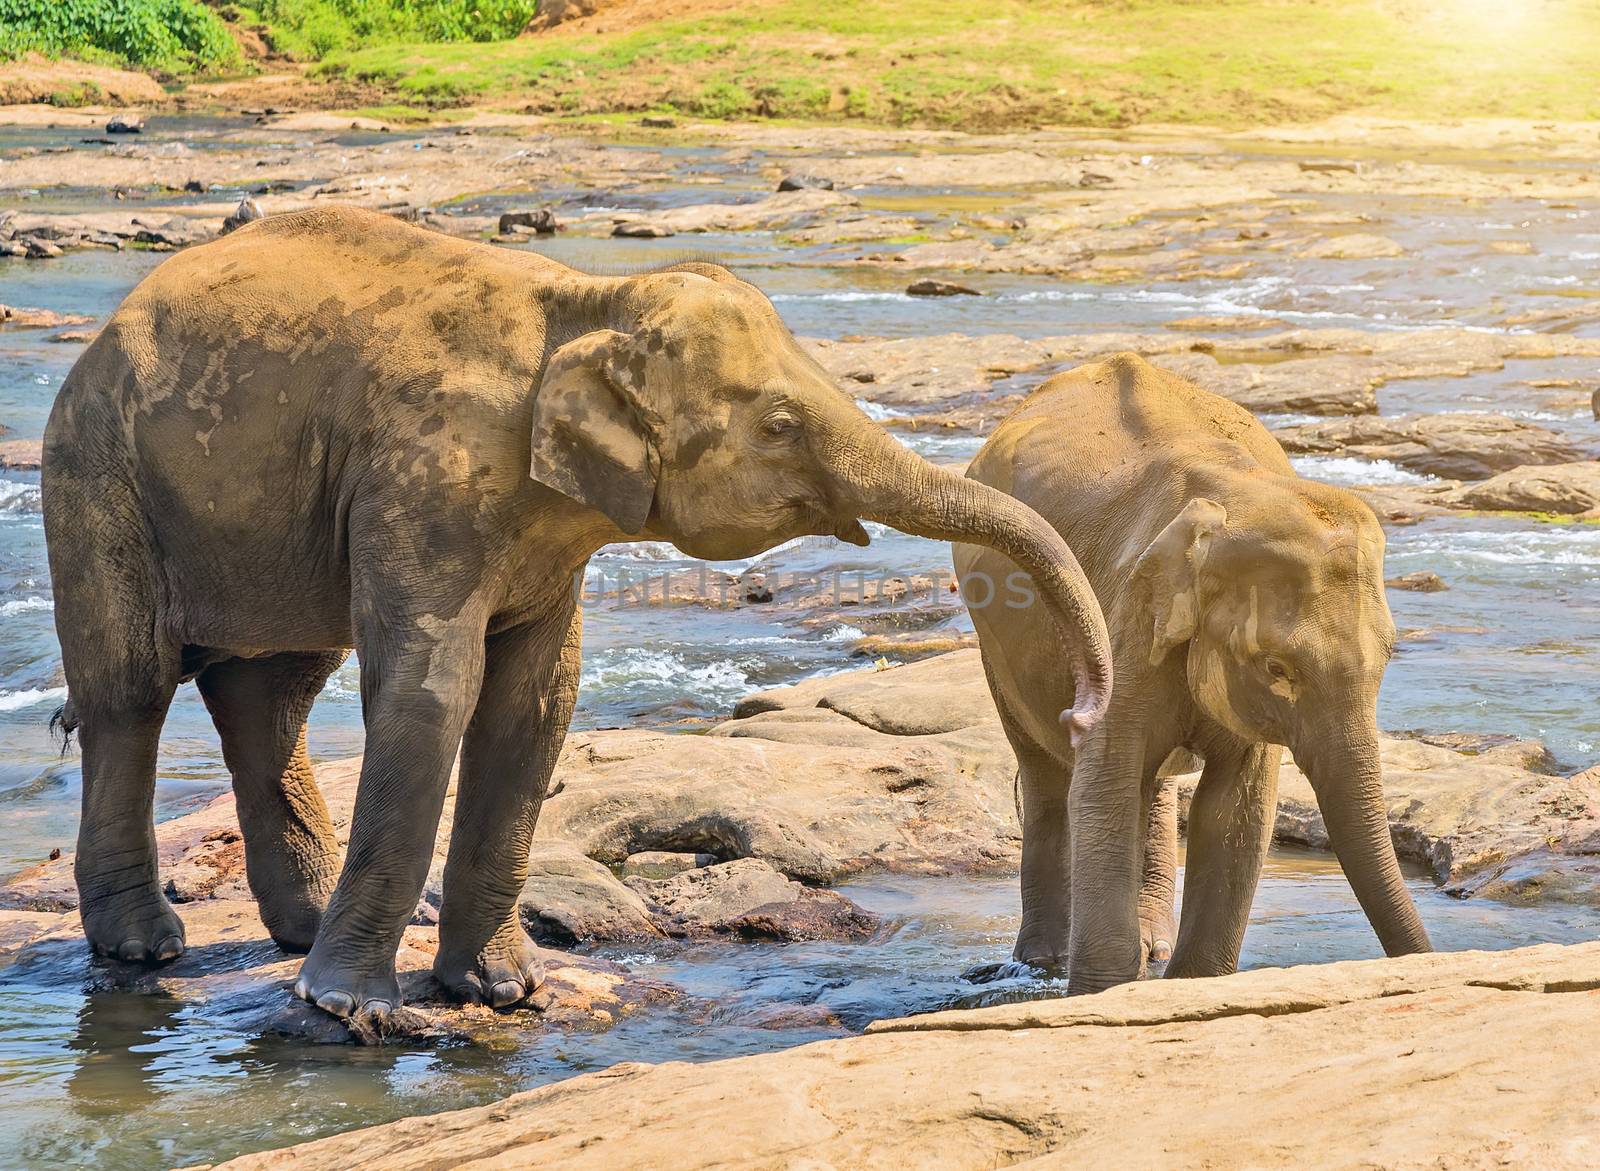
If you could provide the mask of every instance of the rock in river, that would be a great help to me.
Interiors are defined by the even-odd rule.
[[[913,281],[906,289],[906,293],[911,296],[942,297],[963,295],[970,296],[981,296],[980,291],[967,285],[929,278]]]
[[[783,876],[765,862],[753,858],[691,869],[663,880],[633,877],[625,880],[665,922],[668,934],[691,937],[724,934],[783,940],[854,938],[870,935],[877,927],[877,919],[834,892],[808,888]]]
[[[1458,480],[1481,480],[1507,470],[1528,465],[1566,464],[1579,461],[1584,453],[1573,441],[1555,432],[1523,420],[1492,414],[1446,414],[1351,418],[1286,427],[1273,433],[1290,453],[1349,454],[1369,459],[1383,459],[1414,472]]]
[[[832,179],[810,173],[795,172],[784,175],[777,187],[778,192],[787,192],[811,189],[832,191],[835,185]]]
[[[1581,516],[1600,514],[1600,464],[1592,459],[1572,463],[1518,467],[1481,482],[1463,486],[1447,495],[1446,502],[1454,507],[1491,511],[1519,511]]]

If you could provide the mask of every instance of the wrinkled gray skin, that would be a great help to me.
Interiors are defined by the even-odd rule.
[[[720,268],[701,264],[623,279],[587,276],[533,254],[454,240],[349,208],[268,218],[168,261],[130,295],[67,378],[45,434],[44,511],[72,721],[81,731],[85,796],[76,867],[85,932],[96,950],[131,961],[166,961],[183,950],[183,927],[161,893],[151,822],[157,738],[175,686],[192,677],[214,716],[237,793],[251,887],[274,939],[308,952],[295,991],[337,1015],[382,1014],[399,1002],[393,956],[425,879],[452,763],[460,749],[459,791],[444,887],[436,976],[457,995],[501,1007],[521,1000],[540,980],[540,962],[514,911],[537,815],[576,698],[581,624],[572,584],[595,549],[629,536],[668,540],[695,557],[742,558],[803,533],[834,534],[865,545],[864,517],[926,536],[991,544],[1031,570],[1081,684],[1075,726],[1092,727],[1109,693],[1109,648],[1097,604],[1060,536],[1008,496],[930,466],[887,437],[800,350],[764,297]],[[313,698],[349,646],[358,649],[367,744],[343,871],[306,751],[303,725]]]
[[[1048,379],[997,429],[967,474],[1017,497],[1051,522],[1076,551],[1108,617],[1117,687],[1105,719],[1075,750],[1053,719],[1059,693],[1071,685],[1061,662],[1039,651],[1046,633],[1033,612],[994,604],[973,611],[990,686],[1017,757],[1024,832],[1023,919],[1014,959],[1068,970],[1071,991],[1093,991],[1140,976],[1148,957],[1165,958],[1172,938],[1175,826],[1175,785],[1156,776],[1173,751],[1186,748],[1206,762],[1190,811],[1182,919],[1167,975],[1194,976],[1233,972],[1273,824],[1281,747],[1287,746],[1310,781],[1343,869],[1388,955],[1430,950],[1394,854],[1381,789],[1375,700],[1395,635],[1383,588],[1384,535],[1369,509],[1349,492],[1299,478],[1270,434],[1246,411],[1128,353]],[[1003,579],[1010,562],[992,550],[957,544],[957,572]]]

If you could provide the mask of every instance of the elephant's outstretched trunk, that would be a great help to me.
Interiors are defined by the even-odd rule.
[[[1432,951],[1429,939],[1404,882],[1392,841],[1382,791],[1376,730],[1364,730],[1358,734],[1337,734],[1311,748],[1295,750],[1295,759],[1312,784],[1330,841],[1343,870],[1388,956]]]
[[[1029,574],[1061,631],[1076,685],[1073,706],[1060,714],[1075,743],[1098,723],[1106,711],[1112,685],[1110,642],[1100,606],[1077,560],[1060,535],[1034,511],[1002,492],[926,462],[876,428],[844,440],[837,469],[844,491],[843,507],[858,516],[883,523],[915,536],[985,546],[1004,554]],[[1001,583],[996,583],[989,604],[1001,604]]]

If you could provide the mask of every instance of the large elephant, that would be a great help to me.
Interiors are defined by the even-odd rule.
[[[436,976],[457,995],[501,1007],[522,999],[541,977],[536,953],[514,912],[537,815],[575,701],[581,636],[574,579],[601,545],[641,534],[709,559],[745,557],[801,534],[831,534],[865,545],[864,517],[929,537],[992,545],[1033,573],[1082,688],[1070,720],[1086,730],[1103,711],[1110,684],[1108,638],[1092,592],[1057,532],[1011,497],[923,462],[884,433],[804,354],[759,291],[714,265],[691,264],[631,277],[591,277],[531,253],[447,238],[370,212],[333,208],[267,219],[169,260],[132,292],[67,378],[47,427],[42,499],[69,699],[66,717],[81,733],[85,794],[76,868],[84,930],[97,951],[131,961],[164,961],[182,952],[184,931],[159,886],[151,810],[158,735],[176,685],[193,677],[214,718],[237,795],[250,885],[274,939],[308,952],[295,991],[335,1015],[382,1014],[399,1002],[393,956],[423,884],[452,765],[460,749],[460,786],[445,876]],[[314,697],[349,646],[358,649],[367,746],[343,871],[306,751],[304,720]]]
[[[1429,950],[1428,939],[1401,877],[1381,792],[1375,700],[1395,636],[1383,585],[1384,537],[1370,510],[1349,492],[1297,477],[1276,440],[1248,412],[1128,353],[1052,377],[995,430],[967,474],[1020,499],[1049,520],[1076,551],[1100,599],[1111,631],[1117,688],[1104,722],[1074,751],[1050,707],[1072,685],[1065,663],[1039,650],[1047,633],[1034,612],[995,601],[973,611],[990,686],[1018,760],[1023,821],[1022,924],[1014,955],[1020,961],[1067,968],[1072,991],[1093,991],[1139,976],[1148,954],[1172,938],[1173,792],[1157,775],[1173,750],[1188,749],[1206,762],[1188,816],[1188,850],[1181,923],[1167,975],[1194,976],[1234,971],[1274,817],[1281,746],[1287,746],[1310,780],[1340,864],[1388,955]],[[1012,567],[1004,553],[958,543],[957,573],[1003,580]]]

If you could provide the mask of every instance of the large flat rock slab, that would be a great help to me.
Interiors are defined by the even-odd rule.
[[[566,1168],[995,1167],[1028,1162],[1064,1167],[1590,1167],[1600,1156],[1600,1100],[1586,1090],[1600,1043],[1600,943],[1260,971],[1222,979],[1142,982],[1094,997],[949,1013],[882,1023],[869,1034],[761,1056],[703,1064],[621,1065],[473,1109],[411,1119],[225,1163],[227,1168],[320,1171],[376,1165],[402,1170],[465,1165]]]

